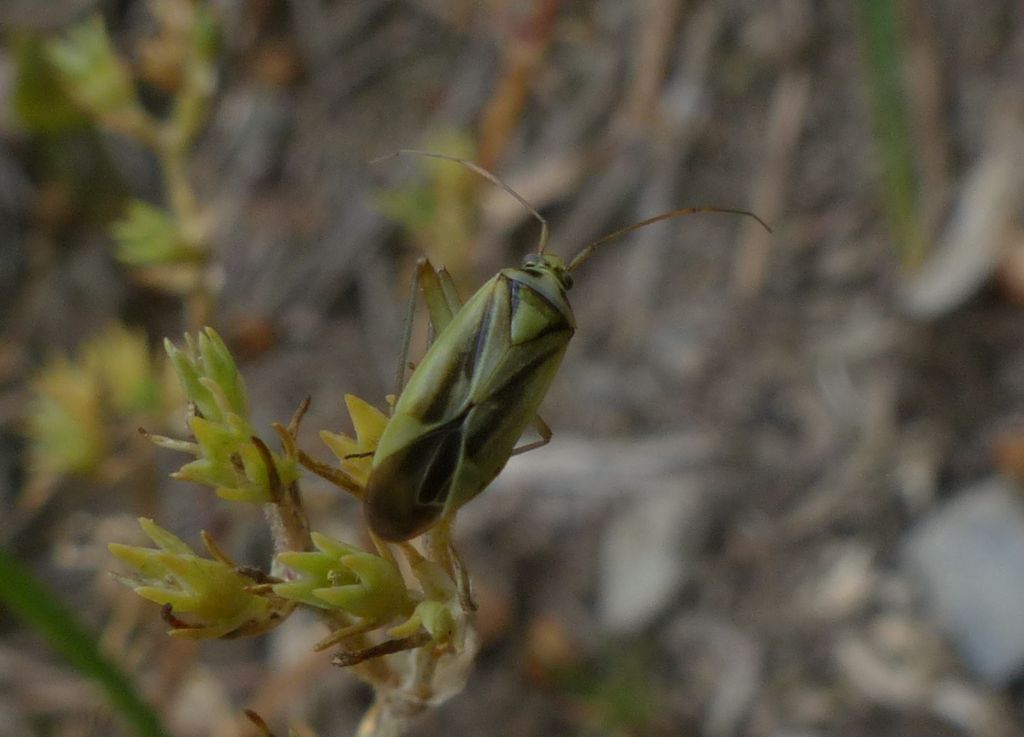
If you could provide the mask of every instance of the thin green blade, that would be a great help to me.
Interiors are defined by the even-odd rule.
[[[140,696],[130,678],[99,651],[95,637],[86,631],[52,593],[39,583],[21,563],[0,547],[0,599],[10,610],[43,635],[54,650],[58,652],[83,674],[98,683],[106,692],[114,708],[144,737],[169,737],[156,714]]]

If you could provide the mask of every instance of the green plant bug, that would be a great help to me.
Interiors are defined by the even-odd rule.
[[[723,212],[752,217],[768,230],[768,226],[753,213],[729,208],[691,207],[665,212],[616,231],[585,246],[566,264],[559,256],[546,252],[547,221],[518,194],[494,175],[470,161],[447,155],[405,149],[398,152],[444,159],[461,163],[513,195],[542,225],[537,252],[527,256],[521,266],[502,269],[461,305],[446,271],[436,269],[424,258],[418,262],[416,280],[421,286],[436,337],[398,395],[391,417],[375,449],[364,497],[365,515],[370,530],[381,539],[398,543],[418,536],[477,496],[496,478],[511,456],[547,444],[552,432],[536,413],[560,365],[576,326],[567,293],[573,284],[572,272],[598,247],[629,232],[666,219],[702,212]],[[518,448],[514,446],[532,424],[541,439]],[[404,375],[404,360],[398,376]]]

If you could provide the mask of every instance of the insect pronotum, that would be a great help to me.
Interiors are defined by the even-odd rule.
[[[421,534],[484,490],[497,476],[512,455],[544,445],[551,439],[551,431],[536,413],[558,369],[574,331],[576,322],[566,292],[573,286],[572,274],[598,247],[629,232],[666,219],[703,212],[730,213],[751,217],[770,230],[757,215],[743,210],[715,207],[690,207],[664,212],[613,232],[580,249],[567,265],[559,256],[546,252],[548,229],[545,219],[516,192],[490,172],[465,159],[406,149],[393,155],[407,153],[459,162],[509,192],[542,224],[537,252],[526,257],[521,267],[502,269],[461,305],[448,275],[421,258],[416,269],[436,337],[399,394],[375,452],[364,498],[367,523],[374,534],[388,541],[404,541]],[[516,443],[531,424],[541,439],[516,449]]]

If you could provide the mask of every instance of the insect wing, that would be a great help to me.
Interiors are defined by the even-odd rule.
[[[504,467],[518,438],[532,419],[556,372],[573,330],[565,315],[568,305],[560,309],[512,276],[514,269],[490,279],[467,303],[429,349],[406,386],[378,446],[366,495],[367,519],[378,536],[393,540],[408,539],[430,527],[445,511],[453,511],[483,490]]]
[[[378,444],[366,493],[366,513],[371,529],[385,539],[398,540],[407,539],[426,529],[441,516],[462,451],[465,420],[470,408],[473,379],[481,369],[480,356],[487,351],[502,350],[489,330],[508,310],[507,294],[495,294],[507,291],[499,274],[481,287],[455,315],[430,347],[409,379],[397,402],[392,416]]]
[[[494,312],[503,310],[502,299],[496,299],[496,291],[504,291],[501,276],[497,275],[482,286],[454,316],[427,351],[406,384],[396,403],[392,417],[379,442],[374,459],[374,468],[385,458],[400,450],[414,437],[436,430],[463,415],[469,407],[474,377],[487,368],[478,363],[486,350],[504,350],[496,346],[488,328],[496,322]]]
[[[444,508],[444,499],[436,498],[448,491],[461,454],[463,427],[460,419],[454,423],[416,436],[398,451],[388,456],[372,471],[366,490],[365,509],[368,524],[373,532],[383,539],[394,541],[406,540],[426,530],[440,518]]]
[[[500,362],[490,371],[475,375],[471,392],[471,407],[466,417],[462,458],[447,501],[447,512],[457,509],[483,490],[502,470],[523,432],[536,415],[563,358],[573,331],[563,312],[526,284],[510,279],[510,323],[501,326],[503,339],[507,346]]]

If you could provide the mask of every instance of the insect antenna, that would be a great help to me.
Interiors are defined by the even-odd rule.
[[[661,221],[683,216],[702,213],[721,213],[743,215],[754,219],[771,234],[771,228],[758,216],[751,212],[738,209],[707,206],[698,206],[675,209],[643,220],[626,227],[617,230],[600,238],[581,249],[572,259],[566,269],[570,272],[589,258],[597,247],[633,231]]]
[[[507,184],[494,174],[468,159],[450,155],[414,149],[400,149],[394,152],[372,160],[370,164],[377,164],[400,155],[412,155],[446,160],[461,164],[501,188],[513,197],[541,223],[541,231],[537,253],[544,254],[548,238],[548,225],[546,220],[530,203]]]

